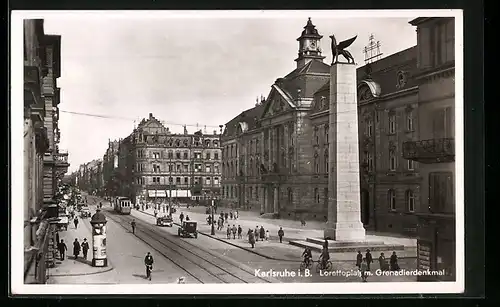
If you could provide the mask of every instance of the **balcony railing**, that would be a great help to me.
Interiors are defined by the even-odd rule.
[[[403,156],[405,159],[412,160],[422,163],[434,163],[453,162],[455,159],[455,155],[454,138],[441,138],[439,139],[434,139],[415,141],[408,141],[403,143]]]

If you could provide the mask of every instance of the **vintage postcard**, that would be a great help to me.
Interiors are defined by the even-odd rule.
[[[459,293],[464,290],[463,20],[461,10],[379,11],[13,11],[11,27],[12,122],[11,291],[15,294],[339,294]]]

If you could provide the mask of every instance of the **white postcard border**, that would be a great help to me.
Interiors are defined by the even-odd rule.
[[[463,90],[463,10],[367,10],[363,11],[345,10],[337,11],[12,11],[11,18],[11,131],[11,247],[10,255],[11,285],[12,294],[25,295],[29,294],[46,295],[81,294],[206,294],[335,294],[408,294],[431,293],[460,293],[464,291],[465,280],[464,193],[464,132],[463,119],[464,103]],[[456,133],[455,137],[456,155],[455,159],[456,173],[456,282],[401,282],[381,283],[377,282],[359,283],[291,283],[269,284],[247,284],[244,288],[239,284],[199,284],[180,285],[176,284],[162,285],[157,284],[149,285],[128,284],[112,285],[34,285],[24,284],[23,271],[23,209],[24,199],[23,184],[24,178],[23,141],[23,71],[23,19],[58,17],[64,16],[68,18],[82,18],[82,14],[87,18],[212,18],[285,18],[308,17],[353,18],[428,17],[455,17],[455,112]]]

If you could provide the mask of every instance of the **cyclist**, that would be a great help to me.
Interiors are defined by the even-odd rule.
[[[151,274],[152,266],[154,262],[152,255],[148,252],[145,258],[144,263],[145,261],[146,271],[146,279],[147,277],[150,281],[151,279]]]
[[[305,260],[303,260],[306,265],[309,265],[311,258],[312,260],[312,256],[311,249],[308,247],[306,247],[303,253],[302,254],[302,255],[304,259]]]
[[[324,247],[320,256],[321,267],[324,269],[325,269],[330,258],[329,254],[328,249]]]

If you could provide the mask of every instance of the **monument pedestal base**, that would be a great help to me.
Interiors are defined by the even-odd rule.
[[[324,231],[324,238],[327,239],[337,241],[365,241],[365,230],[361,222],[356,222],[348,223],[344,222],[342,223],[328,224]]]

